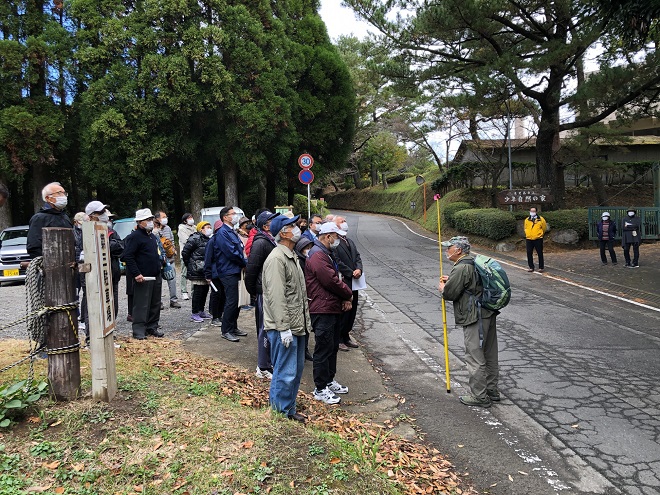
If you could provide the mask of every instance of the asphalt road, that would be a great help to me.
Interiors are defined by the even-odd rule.
[[[458,395],[466,392],[467,375],[463,361],[462,330],[454,326],[451,304],[447,304],[448,337],[450,353],[451,393],[446,392],[441,305],[438,291],[439,263],[437,237],[392,217],[343,212],[362,257],[368,285],[356,329],[360,339],[389,379],[389,387],[408,398],[406,407],[428,439],[449,456],[479,490],[501,494],[595,493],[660,494],[660,359],[660,248],[643,244],[639,270],[629,270],[620,265],[602,267],[596,250],[546,255],[547,274],[527,273],[524,253],[496,254],[507,270],[513,289],[512,301],[498,318],[502,402],[487,410],[465,407],[458,402]],[[446,262],[443,273],[449,273],[451,266]]]

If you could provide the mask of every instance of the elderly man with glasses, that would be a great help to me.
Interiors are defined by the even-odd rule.
[[[49,227],[69,228],[73,229],[73,224],[67,215],[64,211],[68,203],[68,194],[59,182],[53,182],[46,185],[42,190],[42,197],[44,204],[38,212],[34,214],[30,220],[27,241],[27,251],[31,258],[42,256],[42,229]]]

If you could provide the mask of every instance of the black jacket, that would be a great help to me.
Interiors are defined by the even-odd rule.
[[[641,223],[639,217],[636,216],[632,217],[625,216],[622,221],[622,230],[621,234],[622,242],[622,248],[629,244],[636,244],[640,243],[641,235]]]
[[[205,280],[204,266],[206,246],[209,240],[208,237],[199,232],[196,232],[190,235],[181,253],[183,261],[187,268],[187,279],[192,280]]]
[[[339,270],[343,277],[345,282],[351,287],[353,278],[353,271],[357,269],[363,272],[363,267],[360,255],[354,243],[350,238],[344,237],[340,237],[340,245],[335,249],[335,254],[338,259]]]
[[[40,210],[32,216],[29,222],[29,227],[27,239],[27,251],[31,258],[42,256],[42,229],[48,227],[69,228],[73,228],[73,224],[65,212],[52,207],[46,203]]]
[[[276,246],[275,241],[262,232],[260,230],[254,237],[245,273],[245,286],[247,290],[251,295],[262,294],[262,269],[267,257]]]
[[[155,277],[160,275],[163,264],[161,253],[159,253],[159,241],[153,234],[149,233],[144,229],[138,228],[126,237],[124,241],[125,245],[123,254],[121,258],[126,263],[127,269],[127,273],[134,278],[140,275],[147,277]]]
[[[111,263],[111,268],[113,283],[118,283],[121,277],[120,259],[123,254],[124,248],[124,242],[114,230],[108,228]]]

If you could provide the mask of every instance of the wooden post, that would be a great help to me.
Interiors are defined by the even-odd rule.
[[[75,251],[73,230],[66,228],[43,228],[43,258],[45,294],[45,306],[56,306],[76,302],[74,278]],[[49,354],[48,359],[48,376],[52,399],[59,401],[73,400],[79,397],[81,380],[80,369],[80,357],[78,348],[72,352]],[[76,337],[78,324],[75,309],[69,312],[60,311],[49,314],[47,318],[47,330],[46,341],[48,349],[57,349],[72,346],[78,342]]]

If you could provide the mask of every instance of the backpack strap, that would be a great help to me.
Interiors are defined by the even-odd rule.
[[[479,326],[479,347],[482,348],[484,339],[483,325],[481,311],[482,308],[480,300],[476,298],[473,292],[469,290],[465,290],[469,294],[470,302],[476,306],[477,310]],[[464,263],[468,264],[473,266],[473,277],[477,276],[477,272],[475,264],[475,260],[471,258],[465,258],[458,261],[457,264]],[[477,282],[479,282],[479,278],[477,277]]]

